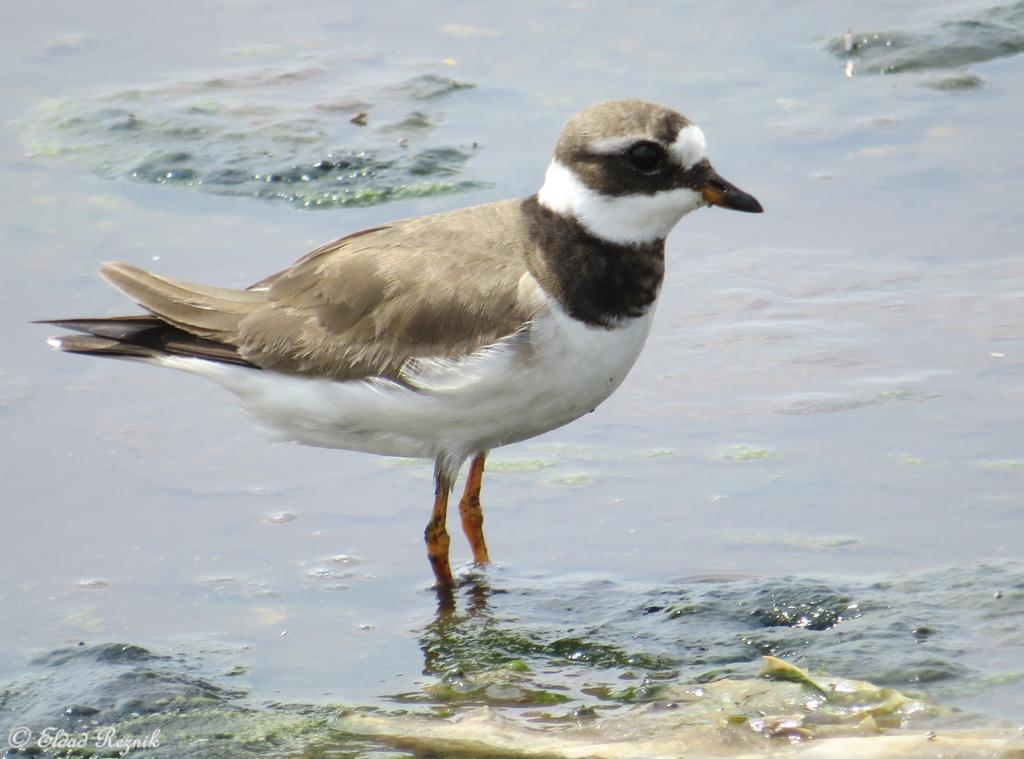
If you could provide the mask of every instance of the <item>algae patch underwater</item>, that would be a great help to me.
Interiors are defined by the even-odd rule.
[[[238,71],[222,76],[97,93],[47,103],[41,108],[26,140],[30,155],[64,158],[86,165],[101,177],[192,189],[213,194],[286,202],[297,208],[312,209],[375,205],[392,200],[468,190],[481,185],[461,176],[464,165],[479,147],[475,142],[466,145],[446,140],[441,103],[472,85],[434,74],[417,75],[397,84],[358,93],[360,98],[322,99],[331,86],[319,82],[326,72],[310,65],[287,71]]]
[[[398,680],[404,692],[371,690],[337,703],[323,702],[320,692],[283,698],[256,685],[268,651],[224,642],[180,643],[169,653],[125,643],[80,644],[43,653],[24,663],[22,677],[0,686],[0,737],[21,724],[37,732],[48,725],[72,732],[113,727],[122,738],[145,738],[160,729],[161,747],[141,754],[148,759],[211,759],[364,757],[401,755],[597,757],[698,756],[916,757],[921,756],[1020,758],[1022,748],[1015,724],[932,704],[964,704],[978,695],[1012,705],[1019,687],[1020,617],[1024,602],[1024,565],[1007,562],[966,566],[861,582],[785,577],[681,580],[659,586],[562,575],[529,579],[496,571],[460,585],[454,608],[440,608],[402,641],[420,649],[421,659]],[[981,658],[963,645],[964,632],[993,642]],[[318,660],[346,655],[346,648],[302,651]],[[373,674],[392,670],[373,658]],[[68,755],[44,751],[35,755],[65,759]],[[856,680],[821,672],[853,674]]]
[[[144,753],[150,759],[188,756],[192,759],[245,759],[249,757],[283,757],[374,756],[391,749],[416,755],[590,757],[609,759],[651,755],[696,756],[773,756],[805,751],[808,756],[855,756],[918,757],[940,746],[945,757],[970,756],[981,749],[996,758],[1018,756],[1022,746],[1009,730],[991,729],[984,734],[950,730],[937,735],[926,732],[944,712],[921,700],[865,682],[809,673],[789,663],[767,656],[759,677],[721,680],[704,685],[666,683],[657,701],[605,709],[583,708],[566,715],[559,699],[535,701],[529,710],[462,705],[460,693],[428,690],[426,703],[414,711],[332,705],[254,703],[244,690],[228,688],[193,673],[196,663],[180,656],[159,655],[135,644],[103,644],[54,650],[35,659],[36,675],[5,686],[2,699],[5,733],[16,723],[40,732],[44,725],[57,726],[76,736],[103,726],[128,739],[157,734],[161,745]],[[109,753],[83,746],[74,756],[103,758]],[[33,756],[64,757],[69,753],[42,749],[31,752]],[[522,662],[504,667],[508,673],[526,674]],[[227,665],[231,656],[219,653],[219,667]]]
[[[810,674],[792,664],[767,656],[759,679],[722,680],[703,686],[673,686],[664,690],[662,699],[604,717],[591,714],[570,721],[551,719],[535,713],[529,722],[509,718],[497,710],[485,707],[464,711],[451,718],[363,711],[341,714],[335,726],[349,735],[375,739],[386,745],[415,752],[451,756],[505,756],[610,759],[644,756],[702,757],[713,756],[748,757],[786,756],[903,758],[977,756],[981,754],[996,759],[1020,756],[1024,743],[1012,730],[934,732],[911,726],[940,714],[935,707],[894,690],[860,681]]]

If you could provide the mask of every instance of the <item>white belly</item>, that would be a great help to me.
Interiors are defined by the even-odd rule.
[[[338,381],[285,375],[194,358],[166,357],[160,363],[208,377],[238,395],[249,412],[283,437],[316,446],[341,448],[387,455],[435,458],[442,455],[454,463],[475,452],[532,437],[565,424],[594,409],[620,385],[639,354],[649,332],[654,309],[613,329],[586,326],[552,307],[522,333],[459,360],[421,360],[409,370],[406,378],[412,387],[381,379]]]

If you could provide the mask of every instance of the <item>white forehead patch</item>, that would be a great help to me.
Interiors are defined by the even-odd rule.
[[[683,166],[688,169],[706,158],[706,143],[704,134],[700,128],[691,124],[681,130],[669,148]]]
[[[539,203],[557,214],[574,218],[591,234],[608,242],[627,245],[653,242],[665,238],[678,221],[687,213],[706,204],[700,193],[684,187],[650,194],[640,193],[617,196],[601,194],[587,186],[568,168],[556,160],[552,160],[546,173],[544,183],[538,194]]]

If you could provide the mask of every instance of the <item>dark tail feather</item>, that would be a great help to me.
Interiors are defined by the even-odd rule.
[[[160,356],[160,351],[144,346],[99,336],[89,335],[62,335],[49,338],[47,342],[53,347],[64,352],[110,357],[151,359]]]
[[[122,358],[153,359],[168,355],[193,357],[253,367],[254,365],[242,358],[234,346],[198,337],[171,325],[153,316],[128,316],[118,317],[35,321],[85,333],[80,335],[60,335],[47,340],[51,346],[64,352]]]
[[[153,316],[147,315],[132,316],[51,320],[40,320],[32,322],[38,324],[48,324],[74,331],[115,340],[128,340],[146,330],[167,326],[166,323]]]

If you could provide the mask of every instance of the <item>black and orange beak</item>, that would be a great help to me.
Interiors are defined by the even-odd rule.
[[[722,178],[713,171],[705,183],[701,186],[700,191],[705,201],[710,205],[717,206],[733,210],[751,213],[763,213],[763,208],[757,199]]]

